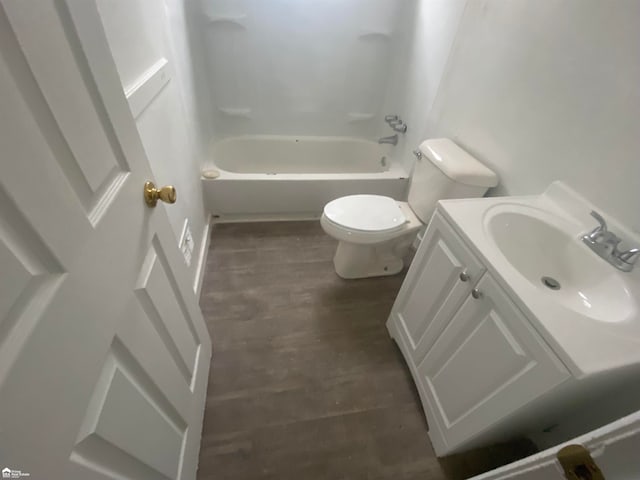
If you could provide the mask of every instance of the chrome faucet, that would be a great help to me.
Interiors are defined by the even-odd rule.
[[[399,135],[395,134],[390,136],[380,138],[378,141],[379,144],[386,144],[397,145],[398,141],[398,136]]]
[[[624,272],[630,272],[633,268],[638,257],[640,257],[640,248],[633,248],[622,252],[618,247],[621,242],[620,238],[612,232],[609,231],[605,219],[598,213],[592,210],[591,215],[598,221],[599,225],[590,232],[582,237],[582,241],[593,251],[602,258],[615,267]]]

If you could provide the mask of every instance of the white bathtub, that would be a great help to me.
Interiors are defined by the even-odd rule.
[[[212,180],[202,178],[206,206],[215,216],[230,220],[263,218],[274,219],[301,218],[319,218],[325,204],[336,197],[359,193],[370,193],[390,196],[397,199],[404,199],[407,183],[407,174],[400,166],[389,160],[390,145],[380,145],[374,142],[355,138],[336,137],[243,136],[225,139],[214,144],[211,149],[213,167],[220,171],[220,176]]]

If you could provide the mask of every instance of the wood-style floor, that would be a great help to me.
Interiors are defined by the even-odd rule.
[[[337,242],[324,234],[317,222],[270,222],[214,225],[200,303],[212,338],[214,350],[210,376],[198,476],[199,480],[282,480],[349,479],[430,480],[465,478],[528,453],[519,446],[511,445],[491,452],[437,461],[427,436],[427,427],[416,391],[401,355],[384,325],[404,275],[372,279],[345,281],[336,276],[331,262]]]

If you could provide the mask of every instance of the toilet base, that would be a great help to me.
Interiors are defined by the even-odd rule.
[[[365,245],[339,241],[334,258],[334,265],[336,273],[343,279],[353,279],[393,275],[400,273],[405,265],[403,259],[408,252],[415,235],[407,235],[401,238],[378,244]]]

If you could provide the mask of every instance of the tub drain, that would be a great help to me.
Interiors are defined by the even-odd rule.
[[[541,279],[542,283],[548,288],[554,290],[558,290],[561,288],[561,284],[555,279],[551,277],[547,276],[543,276]]]

